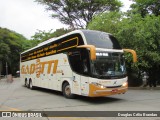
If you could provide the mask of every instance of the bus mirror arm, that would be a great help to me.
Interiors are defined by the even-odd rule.
[[[79,45],[81,46],[77,46],[77,48],[89,48],[90,50],[90,56],[91,60],[96,60],[96,49],[94,45]]]
[[[137,55],[135,51],[131,49],[122,49],[126,52],[128,52],[132,54],[133,58],[133,62],[137,62]]]

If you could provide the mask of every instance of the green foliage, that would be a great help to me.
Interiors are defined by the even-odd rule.
[[[160,15],[160,1],[158,0],[133,0],[135,3],[131,5],[132,11],[131,9],[131,13],[135,14],[139,13],[137,14],[141,14],[142,17],[144,17],[148,14],[154,14],[156,16]]]
[[[160,27],[160,17],[152,16],[147,16],[144,18],[143,18],[139,15],[134,15],[129,18],[123,19],[120,23],[118,27],[118,32],[114,34],[119,38],[119,39],[123,47],[127,48],[125,47],[131,48],[137,51],[139,62],[138,61],[139,66],[142,70],[146,70],[151,68],[154,64],[159,64],[160,62],[159,52],[160,38],[160,31],[159,33]],[[120,29],[121,28],[123,29]]]
[[[5,60],[6,60],[6,59],[5,55],[6,57],[10,52],[10,46],[9,48],[8,44],[2,42],[1,44],[0,42],[0,61]]]
[[[155,73],[156,73],[160,72],[160,21],[160,16],[148,15],[147,16],[143,18],[140,14],[133,14],[128,17],[127,17],[120,13],[115,13],[111,12],[107,14],[104,14],[106,13],[96,16],[94,20],[90,23],[88,28],[91,29],[99,30],[112,33],[113,35],[117,37],[120,43],[123,48],[128,48],[133,49],[137,52],[138,58],[138,62],[135,64],[132,63],[131,55],[126,53],[126,57],[128,69],[129,72],[138,71],[137,73],[138,77],[140,77],[139,73],[142,71],[145,71],[149,73],[150,78],[155,79],[157,79]]]
[[[21,52],[25,49],[26,49],[27,44],[24,44],[24,41],[27,41],[27,39],[21,35],[13,31],[9,30],[5,28],[1,28],[0,26],[0,65],[1,63],[0,68],[0,72],[1,74],[2,66],[4,66],[7,61],[9,68],[13,68],[11,69],[10,69],[9,73],[15,74],[18,69],[19,71],[19,64],[20,56],[20,52]],[[5,73],[3,70],[2,72],[5,74]]]
[[[71,32],[73,30],[69,29],[59,28],[61,29],[55,29],[57,30],[53,33],[53,37],[58,37],[67,33]]]
[[[72,29],[79,28],[85,28],[92,19],[93,16],[97,14],[102,13],[106,11],[118,11],[122,4],[119,0],[36,0],[36,2],[41,3],[39,4],[45,5],[47,10],[53,11],[54,15],[53,13],[52,17],[57,18],[63,23],[69,25]]]
[[[90,29],[102,31],[105,31],[109,33],[116,33],[117,31],[117,24],[119,23],[123,16],[123,14],[119,12],[108,12],[110,13],[106,12],[108,13],[103,13],[98,15],[94,17],[92,21],[89,23],[88,28]]]
[[[38,32],[36,32],[34,36],[31,37],[32,39],[33,46],[37,45],[39,43],[47,40],[54,37],[58,37],[67,33],[71,31],[72,30],[68,29],[60,28],[61,29],[56,29],[56,31],[52,32],[52,30],[48,31],[49,32],[38,30]]]
[[[44,29],[44,31],[38,30],[38,32],[34,33],[36,34],[32,36],[31,39],[35,41],[44,41],[53,37],[53,33],[52,30],[49,30],[47,33]]]

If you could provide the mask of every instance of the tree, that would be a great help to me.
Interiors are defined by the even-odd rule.
[[[24,50],[25,50],[27,45],[22,43],[27,40],[24,36],[23,36],[15,32],[5,28],[1,28],[0,26],[0,70],[2,70],[3,66],[4,68],[7,61],[8,65],[9,74],[10,73],[14,75],[19,68],[20,53]],[[3,69],[2,73],[5,74],[7,73]],[[0,72],[1,74],[1,71]]]
[[[3,69],[2,68],[3,64],[2,66],[2,61],[7,61],[7,57],[9,53],[10,55],[10,49],[8,45],[2,42],[0,42],[0,79],[1,77],[1,73]]]
[[[139,73],[142,71],[146,71],[149,75],[151,80],[159,79],[160,65],[160,31],[159,33],[160,27],[160,16],[148,15],[144,18],[139,14],[131,15],[127,18],[122,15],[119,14],[121,13],[116,13],[114,17],[112,12],[108,14],[103,14],[98,16],[90,23],[88,28],[91,29],[99,30],[112,33],[113,35],[117,37],[123,49],[124,48],[129,48],[133,49],[137,52],[138,58],[138,63],[134,64],[132,64],[130,55],[126,54],[128,70],[129,74],[134,71],[136,71],[138,75],[134,75],[139,78],[141,77]],[[134,78],[134,81],[130,81],[133,85],[136,81]]]
[[[67,33],[71,32],[73,30],[69,29],[59,28],[61,29],[55,29],[57,30],[53,33],[53,37],[58,37]]]
[[[156,16],[160,15],[160,1],[158,0],[132,0],[135,2],[131,5],[132,11],[131,9],[131,13],[137,14],[137,13],[141,14],[142,17],[144,17],[148,14],[154,14]]]
[[[45,31],[39,30],[34,34],[36,35],[31,36],[31,40],[37,41],[38,44],[40,41],[44,41],[49,39],[53,37],[53,34],[52,29],[47,32],[44,30]]]
[[[123,47],[127,47],[132,48],[137,51],[138,56],[138,60],[137,69],[139,72],[140,74],[140,71],[144,71],[148,72],[149,75],[151,80],[155,80],[158,75],[158,70],[160,73],[159,65],[160,67],[160,54],[159,50],[160,42],[160,31],[159,33],[160,25],[160,17],[157,17],[153,15],[151,16],[148,15],[144,18],[137,14],[137,15],[130,16],[130,18],[124,19],[121,23],[119,27],[119,31],[117,32],[117,36],[119,36],[119,40],[120,40]],[[120,27],[123,27],[121,30]]]
[[[93,18],[92,23],[91,21],[88,25],[88,29],[98,30],[100,31],[104,31],[109,33],[113,33],[113,34],[117,32],[117,29],[118,25],[123,18],[124,17],[123,13],[119,12],[110,12],[108,13],[104,13],[97,15]]]
[[[69,25],[72,29],[79,28],[85,28],[92,19],[94,15],[108,11],[119,11],[119,9],[122,5],[122,3],[120,1],[116,0],[37,0],[35,1],[41,4],[46,6],[46,9],[55,12],[52,15],[53,18],[57,18],[63,23]]]
[[[67,33],[71,31],[72,30],[68,29],[60,28],[61,29],[56,29],[56,31],[52,32],[52,30],[47,31],[49,32],[38,30],[38,32],[34,33],[36,34],[31,37],[32,39],[31,38],[32,44],[34,41],[34,46],[41,42],[48,40],[54,37],[58,37]]]

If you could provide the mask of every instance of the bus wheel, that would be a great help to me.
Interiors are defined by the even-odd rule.
[[[34,88],[34,87],[32,83],[32,80],[30,78],[29,83],[29,87],[32,91]]]
[[[27,81],[27,79],[25,79],[25,83],[24,86],[27,87],[28,86]]]
[[[71,93],[71,89],[69,83],[65,82],[67,83],[64,83],[62,90],[63,94],[66,98],[71,98],[69,99],[75,98],[75,95]]]

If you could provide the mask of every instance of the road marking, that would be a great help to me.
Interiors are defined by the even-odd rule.
[[[0,109],[3,109],[4,107],[4,110],[0,110],[0,111],[22,111],[20,109],[14,108],[7,106],[1,106]],[[8,110],[6,110],[6,109],[7,109]]]

